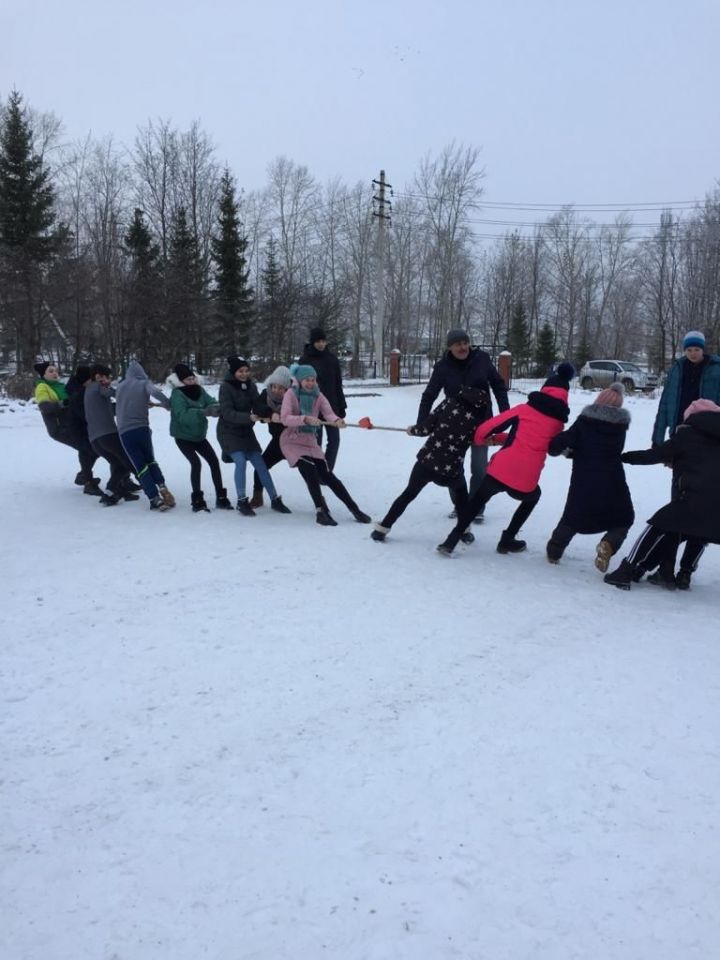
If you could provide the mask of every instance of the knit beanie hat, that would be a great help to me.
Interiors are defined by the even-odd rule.
[[[690,347],[699,347],[703,349],[705,348],[705,337],[702,332],[693,330],[688,332],[684,337],[682,347],[683,351]]]
[[[89,365],[79,365],[76,369],[74,375],[76,380],[81,384],[86,383],[91,377],[91,369]]]
[[[315,368],[308,364],[298,364],[292,372],[298,383],[307,378],[317,378],[317,374]]]
[[[230,372],[233,374],[242,367],[250,367],[249,362],[245,358],[237,356],[232,356],[227,358]]]
[[[690,416],[696,413],[707,412],[720,412],[720,407],[711,400],[704,398],[699,398],[691,403],[686,409],[682,418],[685,420]]]
[[[93,378],[97,375],[105,376],[109,377],[112,376],[112,371],[110,367],[103,364],[98,363],[93,365],[90,369],[90,374]]]
[[[173,370],[180,381],[184,381],[186,379],[195,375],[194,371],[187,365],[182,363],[178,363]]]
[[[285,366],[280,365],[268,376],[265,382],[266,389],[273,384],[277,384],[283,386],[286,390],[290,387],[292,380],[292,376],[290,370]]]
[[[313,327],[310,331],[310,343],[313,344],[320,340],[327,340],[326,332],[323,328],[319,327]]]
[[[460,342],[465,341],[469,342],[470,339],[467,331],[459,328],[455,328],[448,331],[446,342],[448,348],[454,344]]]
[[[549,388],[556,388],[568,391],[570,386],[570,381],[575,375],[575,369],[572,364],[567,361],[563,361],[558,366],[554,374],[549,377],[545,382],[542,389]]]
[[[51,361],[42,361],[34,364],[34,369],[38,374],[42,378],[43,378],[47,369],[51,365]]]
[[[603,406],[620,407],[623,405],[624,393],[624,388],[621,382],[613,382],[610,386],[599,393],[594,402],[594,405]]]

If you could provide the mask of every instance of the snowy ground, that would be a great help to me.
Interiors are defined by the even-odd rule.
[[[48,440],[37,410],[30,406],[0,413],[0,497],[3,507],[1,864],[0,956],[5,960],[412,960],[707,960],[720,954],[717,709],[720,692],[720,649],[717,626],[720,549],[708,549],[689,593],[669,594],[644,582],[627,594],[604,585],[592,562],[595,537],[578,537],[557,568],[544,561],[544,542],[561,512],[571,466],[565,459],[549,461],[542,482],[544,496],[524,531],[530,549],[519,556],[499,556],[493,548],[514,504],[496,497],[474,544],[447,561],[433,550],[451,527],[446,491],[428,487],[380,546],[334,502],[338,528],[319,528],[298,474],[282,463],[273,473],[292,517],[263,511],[253,520],[234,513],[191,514],[187,465],[167,435],[167,413],[153,410],[156,451],[180,506],[167,514],[150,514],[145,501],[104,509],[71,483],[77,467],[71,451]],[[398,434],[347,429],[343,436],[337,471],[364,508],[378,519],[405,482],[421,441]],[[403,426],[413,421],[421,388],[374,389],[380,396],[351,398],[348,419]],[[671,475],[662,467],[628,467],[638,519],[628,546],[649,514],[668,498]],[[646,447],[657,401],[630,398],[633,420],[628,447]],[[577,390],[571,398],[574,414],[592,397]]]

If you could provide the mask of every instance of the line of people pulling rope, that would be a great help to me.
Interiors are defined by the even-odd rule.
[[[594,560],[608,583],[625,590],[652,570],[651,581],[669,589],[687,589],[706,544],[720,542],[720,404],[700,394],[715,391],[720,399],[720,358],[705,354],[703,334],[692,330],[683,341],[685,355],[671,371],[660,401],[651,450],[623,452],[630,416],[623,406],[624,389],[618,382],[600,393],[567,430],[569,385],[576,371],[566,362],[521,404],[509,409],[504,384],[484,352],[471,348],[466,332],[456,329],[447,335],[448,352],[437,365],[421,400],[417,423],[407,428],[409,435],[427,437],[405,488],[370,535],[382,543],[405,510],[429,482],[448,487],[457,524],[437,550],[449,557],[459,542],[473,543],[472,523],[481,521],[485,505],[501,491],[520,502],[496,547],[500,554],[520,553],[527,545],[517,536],[542,495],[538,481],[548,454],[571,457],[573,465],[566,505],[545,549],[548,561],[557,565],[575,534],[602,533]],[[290,513],[275,488],[269,470],[283,458],[300,472],[313,501],[319,525],[337,525],[321,492],[326,485],[360,523],[371,523],[330,467],[318,440],[318,428],[326,426],[330,435],[346,425],[318,388],[316,371],[309,363],[276,368],[259,394],[246,359],[231,356],[217,401],[204,390],[189,366],[176,365],[171,399],[152,385],[137,360],[130,363],[125,379],[114,388],[110,369],[101,365],[79,368],[64,387],[54,364],[36,364],[40,379],[35,395],[51,437],[77,449],[81,467],[75,481],[108,505],[135,498],[142,488],[154,510],[165,511],[175,504],[154,456],[148,418],[151,398],[171,411],[171,434],[191,465],[192,509],[208,510],[200,485],[201,457],[210,467],[218,509],[233,509],[225,491],[216,454],[207,439],[207,417],[219,417],[217,434],[224,460],[234,463],[238,512],[252,517],[267,491],[273,510]],[[664,463],[673,468],[672,500],[649,519],[648,526],[616,571],[606,573],[635,519],[622,464]],[[91,471],[98,455],[109,461],[112,474],[104,495]],[[256,422],[268,422],[271,440],[263,453],[254,432]],[[468,492],[463,469],[465,454],[472,447],[472,481]],[[246,463],[256,468],[252,500],[246,494]],[[502,412],[493,417],[488,387],[492,388]],[[676,554],[682,541],[685,545],[679,571],[675,573]],[[434,410],[430,407],[442,389],[447,396]],[[488,446],[501,446],[488,465]]]

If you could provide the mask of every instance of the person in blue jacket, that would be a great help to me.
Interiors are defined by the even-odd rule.
[[[462,386],[478,388],[486,392],[488,399],[486,410],[482,418],[483,422],[493,416],[490,389],[494,393],[500,413],[509,409],[507,387],[488,354],[478,348],[471,347],[468,332],[462,329],[451,329],[446,336],[447,352],[435,364],[429,381],[421,397],[415,425],[420,429],[427,420],[434,402],[442,390],[447,398],[456,398]],[[486,474],[488,458],[488,447],[472,445],[471,450],[471,477],[469,487],[470,498],[476,493]],[[482,522],[482,511],[474,522]]]

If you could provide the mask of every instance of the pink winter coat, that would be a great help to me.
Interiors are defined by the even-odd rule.
[[[487,473],[503,484],[519,492],[526,493],[535,489],[545,462],[551,440],[563,430],[563,424],[568,420],[567,391],[553,387],[546,387],[529,395],[527,403],[516,406],[480,424],[474,434],[474,443],[479,444],[492,435],[500,434],[504,446],[493,456],[488,465]],[[508,433],[502,434],[505,429]]]
[[[280,413],[281,421],[286,428],[281,432],[279,441],[281,450],[289,465],[293,468],[301,457],[308,456],[317,459],[325,459],[324,453],[318,442],[315,431],[311,432],[301,432],[298,428],[305,425],[304,416],[301,412],[298,398],[292,388],[285,392]],[[341,418],[336,414],[323,394],[319,393],[313,403],[311,415],[316,418],[322,416],[327,422],[333,422]]]

